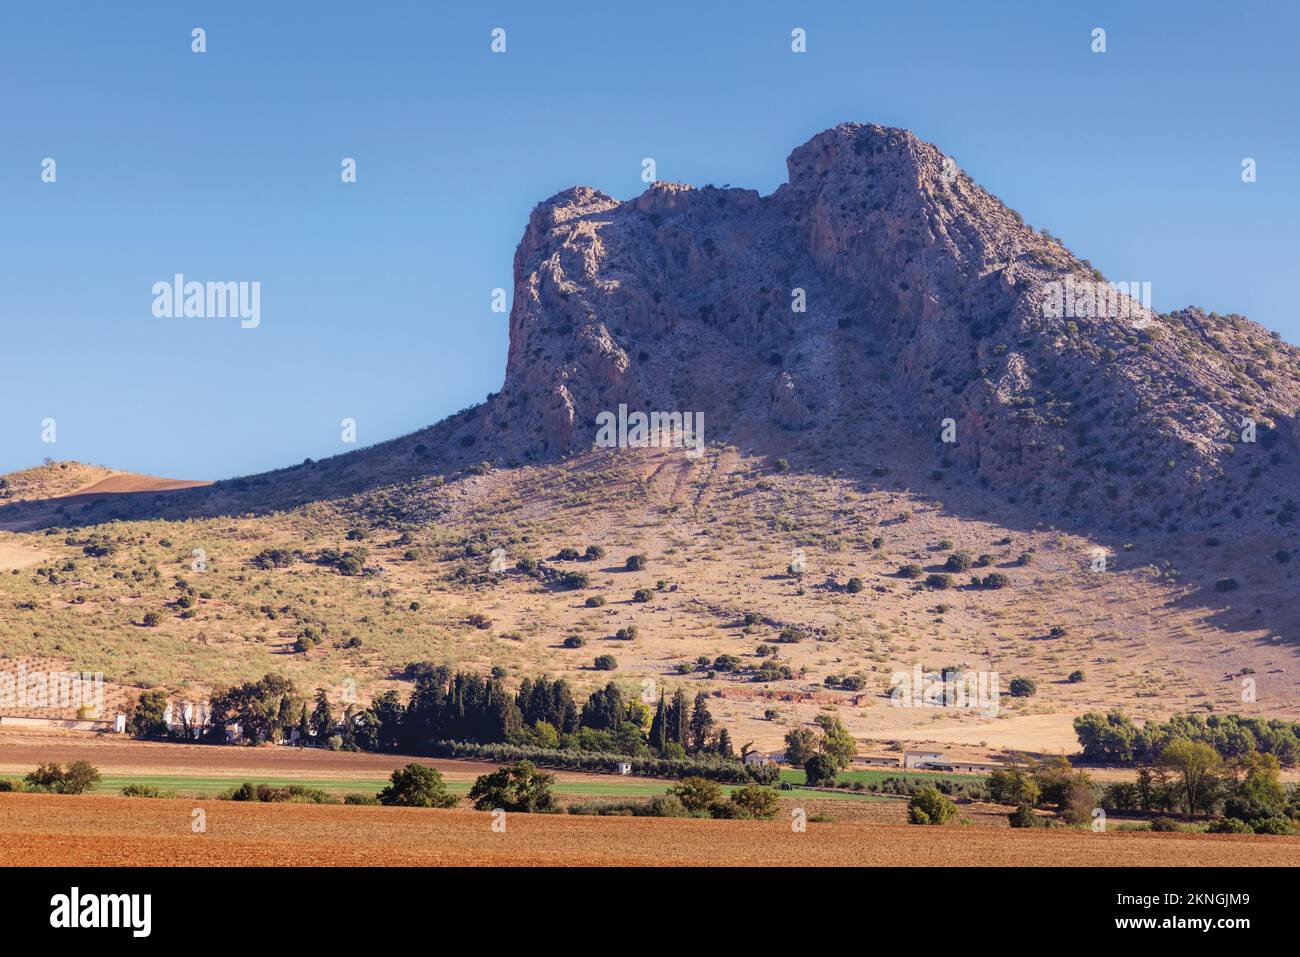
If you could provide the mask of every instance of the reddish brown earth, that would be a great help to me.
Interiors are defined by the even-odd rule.
[[[479,775],[497,769],[494,763],[446,760],[390,754],[333,752],[321,749],[268,746],[255,748],[139,741],[116,736],[25,729],[6,730],[0,725],[0,773],[26,772],[43,762],[69,763],[86,759],[102,772],[114,774],[187,774],[200,775],[247,774],[254,776],[298,777],[355,777],[373,779],[414,761],[457,776]]]
[[[374,807],[244,804],[232,802],[17,794],[0,794],[0,856],[10,864],[53,866],[152,865],[524,865],[761,865],[912,866],[1039,865],[1292,866],[1300,864],[1300,838],[1072,831],[1022,831],[855,823],[809,824],[805,833],[794,833],[785,821],[760,822],[527,815],[508,815],[505,833],[492,832],[488,813]],[[195,833],[190,829],[195,807],[206,813],[206,833]]]
[[[74,495],[81,496],[104,494],[118,494],[165,491],[209,485],[211,482],[206,481],[171,479],[128,473],[120,473],[108,477],[77,491]]]

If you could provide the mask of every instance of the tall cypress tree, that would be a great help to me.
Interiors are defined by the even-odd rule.
[[[668,737],[670,741],[677,743],[685,750],[689,743],[689,707],[684,689],[678,688],[675,692],[669,712],[670,717]]]
[[[706,749],[709,735],[714,725],[714,721],[707,705],[707,697],[705,692],[701,691],[696,696],[694,707],[689,724],[690,740],[693,752],[702,752]]]
[[[724,727],[719,732],[717,743],[717,750],[720,757],[730,759],[735,757],[729,731]]]
[[[662,754],[666,750],[668,739],[668,717],[665,697],[662,691],[650,729],[649,736],[650,743]]]
[[[328,739],[334,730],[334,719],[325,688],[318,688],[316,695],[316,704],[311,717],[311,726],[318,743],[327,743]]]

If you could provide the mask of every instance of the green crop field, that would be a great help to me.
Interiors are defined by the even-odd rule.
[[[387,778],[360,779],[352,778],[298,778],[255,776],[217,776],[105,774],[91,793],[116,794],[127,785],[146,785],[181,796],[211,797],[237,787],[245,782],[280,787],[295,785],[321,790],[336,796],[352,793],[375,794],[388,783]],[[608,780],[557,781],[552,788],[559,795],[574,797],[647,797],[664,793],[674,782],[657,779],[612,777]],[[887,796],[850,792],[815,791],[797,786],[797,780],[791,780],[792,790],[780,792],[783,797],[807,796],[845,800],[889,800]],[[471,781],[446,779],[447,789],[456,794],[467,794],[471,786]],[[20,782],[23,776],[11,774],[0,778]],[[735,786],[724,786],[724,791],[730,793]],[[789,772],[801,779],[803,772]]]

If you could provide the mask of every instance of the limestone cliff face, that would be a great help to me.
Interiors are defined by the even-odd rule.
[[[935,456],[984,485],[1052,515],[1083,516],[1118,527],[1198,526],[1226,520],[1245,506],[1286,516],[1295,478],[1296,410],[1300,403],[1300,352],[1238,316],[1207,316],[1194,308],[1157,316],[1133,301],[1098,297],[1100,274],[982,189],[936,148],[901,130],[849,123],[819,134],[790,154],[788,183],[766,198],[750,190],[658,184],[625,203],[585,186],[559,193],[534,209],[514,259],[515,291],[505,383],[477,422],[476,449],[526,461],[584,449],[594,442],[598,412],[617,409],[700,411],[708,437],[780,442],[783,433],[863,427],[864,417],[888,404],[893,415],[869,424],[934,440]],[[1256,421],[1259,443],[1239,441],[1245,419]],[[944,419],[955,422],[956,444],[939,442]]]

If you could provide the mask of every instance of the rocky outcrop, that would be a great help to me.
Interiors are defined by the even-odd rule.
[[[561,192],[534,209],[515,258],[515,291],[505,383],[482,417],[481,435],[505,459],[531,460],[591,447],[598,413],[626,404],[630,409],[703,412],[714,438],[842,427],[845,419],[878,404],[882,381],[907,430],[934,439],[936,459],[961,467],[982,484],[1052,514],[1138,527],[1221,522],[1247,490],[1276,501],[1294,474],[1294,414],[1300,402],[1300,354],[1253,323],[1190,309],[1158,316],[1129,297],[1117,297],[1091,266],[979,187],[938,149],[903,130],[847,123],[819,134],[790,154],[787,183],[766,198],[753,191],[659,183],[626,203],[584,186]],[[1239,447],[1240,422],[1253,417],[1270,446]],[[942,422],[955,424],[956,443],[940,442]]]

